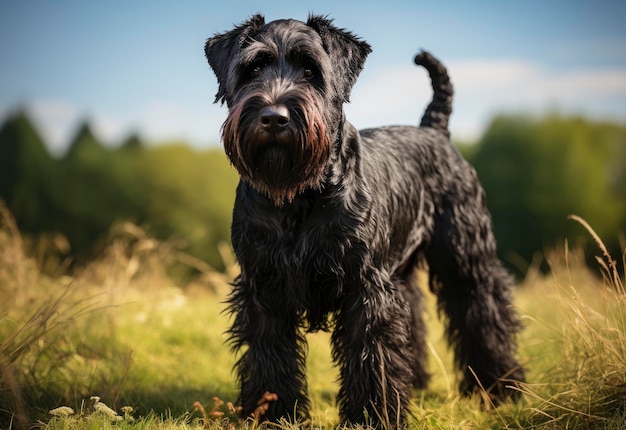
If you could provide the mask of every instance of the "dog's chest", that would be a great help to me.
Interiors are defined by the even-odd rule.
[[[233,224],[233,243],[243,269],[272,277],[276,282],[292,285],[301,290],[319,289],[321,285],[326,289],[333,287],[338,289],[353,272],[357,272],[359,249],[356,237],[356,225],[341,208],[321,199],[296,202],[289,206],[278,208],[258,208],[254,211],[246,211],[246,216],[238,216],[236,208]]]
[[[354,241],[352,229],[339,209],[320,206],[303,213],[284,213],[281,219],[281,227],[280,232],[268,246],[281,254],[281,260],[285,262],[285,269],[290,271],[295,270],[306,278],[304,282],[311,279],[328,278],[333,281],[343,278],[348,268],[344,267],[346,254],[350,252]]]

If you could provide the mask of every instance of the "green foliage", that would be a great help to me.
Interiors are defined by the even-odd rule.
[[[53,167],[53,160],[48,153],[41,138],[25,113],[20,111],[8,118],[0,129],[0,197],[5,200],[15,215],[19,218],[21,228],[26,231],[36,231],[41,228],[42,220],[42,214],[50,213],[52,204],[50,194],[49,183]]]
[[[553,116],[542,119],[500,116],[494,119],[471,159],[485,188],[494,221],[496,235],[501,249],[505,252],[505,258],[511,259],[511,252],[517,253],[527,261],[531,260],[534,252],[543,250],[545,246],[552,246],[567,237],[573,240],[582,238],[580,229],[566,218],[570,214],[578,214],[597,227],[598,234],[616,246],[618,234],[626,227],[626,202],[624,191],[624,171],[626,167],[626,128],[611,124],[593,123],[582,119]]]
[[[138,134],[137,133],[133,133],[127,137],[122,143],[120,147],[122,150],[129,151],[135,151],[140,149],[144,146]]]
[[[230,241],[230,223],[234,198],[234,192],[238,179],[234,171],[229,165],[221,150],[205,151],[200,153],[183,144],[169,144],[152,148],[144,153],[138,160],[137,168],[141,176],[144,207],[148,229],[162,239],[172,237],[185,241],[185,250],[194,256],[219,268],[223,268],[216,244]]]
[[[16,217],[21,229],[36,236],[51,231],[62,233],[69,242],[73,259],[83,264],[101,252],[111,225],[124,221],[130,221],[144,226],[161,239],[177,239],[180,246],[196,258],[216,267],[223,268],[217,245],[221,242],[228,242],[230,234],[230,221],[235,189],[238,179],[221,149],[198,151],[180,143],[164,144],[152,147],[144,145],[136,134],[130,135],[117,149],[104,144],[94,135],[87,121],[81,124],[71,142],[67,154],[58,160],[49,156],[41,139],[24,112],[7,119],[0,132],[0,194]]]
[[[146,218],[142,200],[142,190],[137,187],[139,176],[134,165],[132,153],[127,151],[115,151],[102,145],[93,134],[88,124],[84,123],[80,127],[70,146],[67,155],[56,163],[52,183],[52,198],[56,205],[55,213],[49,214],[54,230],[63,232],[67,237],[72,247],[74,256],[83,260],[93,256],[94,248],[102,239],[114,222],[125,220],[140,222]]]

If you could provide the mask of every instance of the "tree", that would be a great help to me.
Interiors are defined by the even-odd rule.
[[[174,143],[151,148],[144,153],[138,162],[138,168],[141,172],[142,188],[146,199],[145,208],[147,212],[146,220],[150,232],[163,239],[174,238],[184,241],[187,245],[185,251],[219,269],[223,266],[217,247],[217,242],[230,240],[230,226],[235,189],[239,178],[221,150],[197,151],[182,143]]]
[[[613,184],[616,180],[612,175],[618,155],[624,149],[623,130],[614,125],[590,122],[579,118],[563,118],[555,115],[542,119],[501,116],[494,119],[479,145],[472,161],[486,190],[500,247],[509,258],[514,251],[529,262],[534,252],[543,250],[545,246],[552,246],[566,238],[583,241],[586,236],[579,227],[567,219],[567,215],[576,214],[586,219],[607,242],[615,241],[624,221],[625,200],[618,195]]]
[[[64,158],[60,160],[57,175],[54,182],[53,199],[58,209],[59,216],[54,220],[55,229],[64,233],[72,245],[73,253],[80,260],[91,257],[99,242],[103,240],[114,222],[124,220],[143,222],[141,193],[136,187],[136,170],[133,166],[133,154],[120,151],[115,151],[106,147],[96,138],[88,122],[83,122],[79,127]]]
[[[19,111],[13,115],[9,116],[0,129],[0,198],[3,198],[14,215],[21,229],[30,232],[42,230],[48,226],[46,217],[52,210],[49,194],[49,181],[54,165],[54,161],[47,151],[43,142],[30,120],[24,111]]]
[[[131,133],[122,143],[119,149],[126,151],[137,151],[143,149],[143,143],[138,133]]]

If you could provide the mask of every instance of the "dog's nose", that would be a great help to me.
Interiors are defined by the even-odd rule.
[[[289,124],[290,118],[289,111],[285,105],[273,105],[264,107],[259,113],[259,117],[261,124],[265,130],[277,133],[284,129]]]

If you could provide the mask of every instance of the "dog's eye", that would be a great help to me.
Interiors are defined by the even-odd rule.
[[[250,72],[250,76],[254,78],[258,77],[261,73],[262,69],[262,67],[258,65],[256,66],[251,67]]]
[[[260,76],[263,71],[267,66],[271,64],[273,58],[268,55],[260,55],[246,67],[247,75],[251,78],[256,78]]]
[[[303,72],[303,75],[305,79],[309,79],[313,77],[314,75],[313,69],[311,68],[305,68]]]

